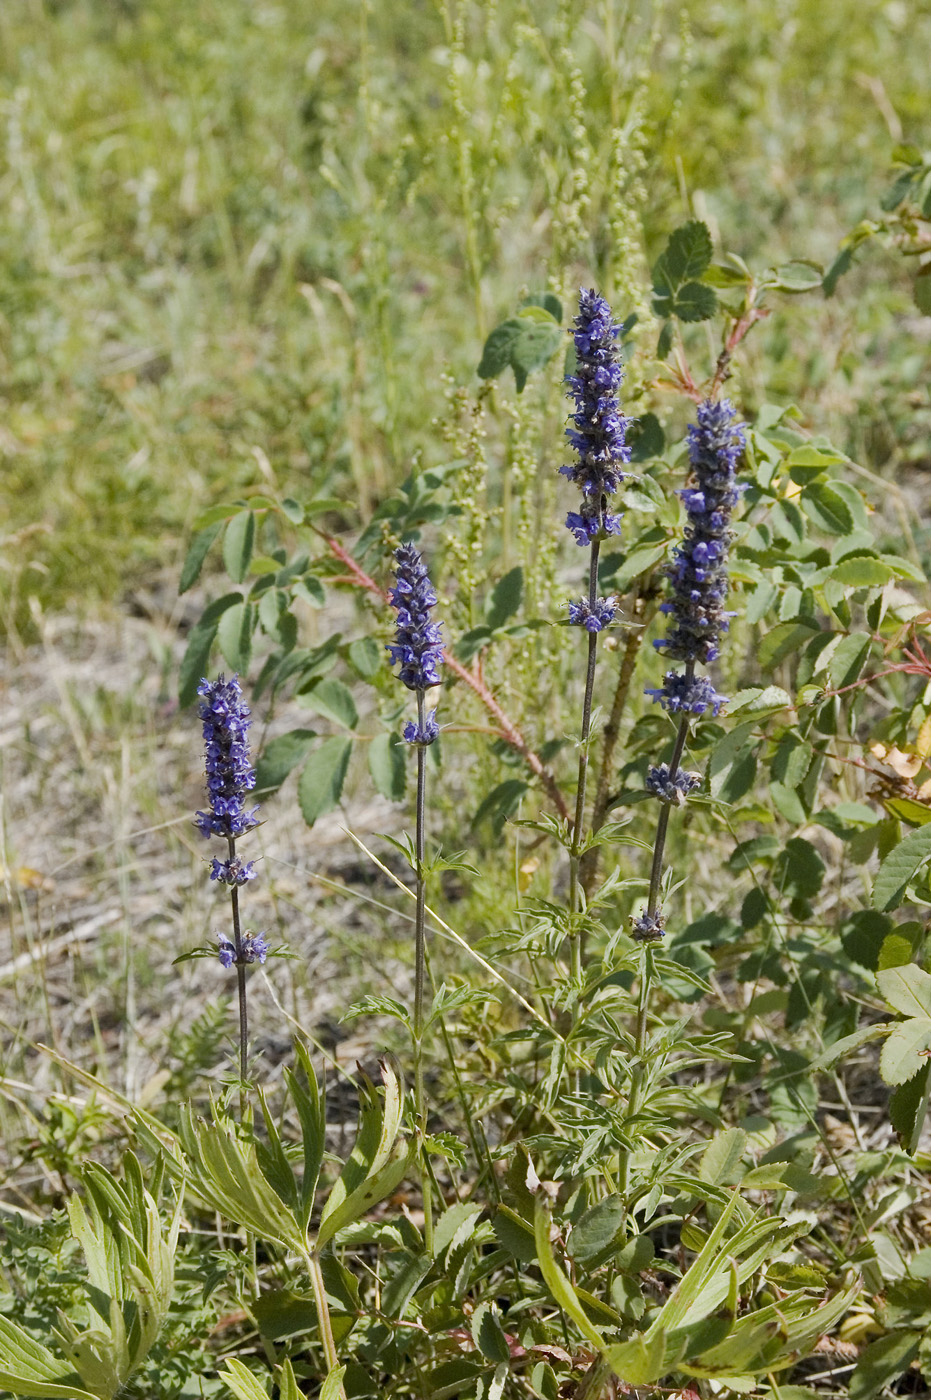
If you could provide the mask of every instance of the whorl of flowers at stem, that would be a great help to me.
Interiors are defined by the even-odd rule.
[[[264,964],[269,951],[269,946],[263,933],[244,935],[241,941],[241,953],[238,960],[235,945],[224,934],[217,935],[218,943],[218,956],[222,966],[228,970],[236,964],[243,965],[257,963]]]
[[[221,674],[214,683],[203,679],[198,688],[201,701],[199,712],[203,724],[206,782],[210,811],[196,813],[196,825],[204,836],[217,836],[235,839],[257,825],[258,806],[246,812],[243,801],[245,794],[255,786],[255,773],[250,760],[248,733],[251,723],[249,707],[244,703],[238,677],[234,675],[227,683]],[[227,878],[213,872],[212,878]]]
[[[621,328],[614,322],[608,303],[593,290],[580,290],[578,315],[574,319],[574,339],[577,361],[576,372],[566,379],[575,406],[566,435],[579,460],[560,469],[561,473],[580,487],[583,499],[578,511],[568,513],[566,524],[581,546],[619,532],[620,516],[607,510],[607,502],[627,476],[622,467],[630,461],[630,450],[624,438],[629,423],[620,410],[618,392],[623,376],[618,340]]]

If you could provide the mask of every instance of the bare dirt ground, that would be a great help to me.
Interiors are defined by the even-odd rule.
[[[183,637],[171,620],[119,614],[88,620],[66,615],[42,622],[42,643],[6,652],[0,677],[0,1015],[3,1049],[0,1111],[8,1144],[39,1101],[63,1088],[58,1066],[36,1045],[47,1044],[131,1098],[156,1099],[177,1045],[209,1005],[227,1001],[230,1042],[224,1043],[215,1074],[231,1069],[235,981],[213,955],[172,966],[173,958],[200,946],[212,948],[229,921],[226,892],[208,879],[210,848],[191,823],[204,798],[200,725],[195,710],[179,711],[173,697]],[[398,831],[400,809],[365,794],[308,830],[299,814],[293,780],[262,808],[263,825],[249,837],[247,856],[259,860],[260,878],[242,893],[243,920],[289,954],[251,972],[249,1000],[254,1061],[260,1079],[274,1078],[295,1024],[344,1066],[371,1055],[371,1026],[365,1041],[339,1019],[352,999],[368,989],[407,997],[407,900],[346,836],[348,826],[394,868],[397,860],[376,833]],[[306,714],[281,709],[272,733],[306,721]],[[6,1173],[16,1166],[6,1152]]]

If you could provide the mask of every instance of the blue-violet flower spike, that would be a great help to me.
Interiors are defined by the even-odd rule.
[[[566,379],[575,406],[566,435],[579,460],[560,469],[561,473],[579,486],[584,497],[579,511],[568,513],[566,524],[581,546],[620,532],[620,516],[608,511],[607,502],[627,476],[623,469],[630,459],[630,450],[624,439],[629,422],[620,411],[618,393],[623,377],[618,341],[620,332],[607,302],[593,290],[580,290],[579,312],[574,321],[574,339],[577,361],[576,373]]]
[[[733,536],[730,526],[731,515],[743,488],[736,481],[737,464],[745,443],[744,432],[729,401],[707,401],[698,406],[698,422],[687,430],[693,482],[679,493],[689,517],[685,535],[666,571],[672,585],[672,597],[661,609],[672,617],[666,637],[654,643],[668,659],[707,664],[718,657],[720,636],[728,631],[730,614],[724,608],[728,590],[727,555]]]
[[[440,625],[430,620],[430,612],[437,599],[419,551],[411,544],[403,544],[395,551],[396,569],[396,582],[388,597],[398,612],[395,643],[387,645],[392,665],[399,664],[398,678],[412,691],[425,690],[441,683],[438,668],[442,663],[442,642]]]
[[[202,697],[199,712],[203,723],[206,781],[210,811],[196,813],[196,825],[204,836],[239,837],[257,825],[258,806],[247,812],[243,804],[244,795],[255,786],[255,775],[250,759],[248,732],[251,722],[249,709],[242,699],[242,688],[235,674],[227,683],[222,675],[214,682],[202,680],[197,693]]]

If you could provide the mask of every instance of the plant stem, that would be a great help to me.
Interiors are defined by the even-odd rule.
[[[628,634],[621,661],[611,711],[603,732],[604,738],[592,815],[592,830],[597,833],[604,823],[609,808],[611,779],[621,723],[646,628],[655,611],[655,602],[645,602],[644,596],[639,593],[635,596],[631,611],[636,624]],[[590,897],[598,876],[601,851],[597,846],[586,852],[581,861],[580,878],[586,898]]]
[[[426,748],[419,744],[417,751],[416,848],[415,979],[414,1010],[413,1024],[414,1044],[415,1106],[424,1215],[424,1236],[426,1252],[431,1258],[433,1253],[432,1185],[426,1155],[425,1143],[427,1122],[425,1101],[423,1063],[424,1003],[426,975],[425,904],[425,802]],[[425,691],[417,690],[419,730],[423,733],[425,718]]]
[[[318,1317],[320,1335],[329,1374],[339,1366],[339,1362],[326,1295],[325,1285],[320,1264],[319,1254],[309,1250],[306,1256]],[[344,1387],[340,1385],[338,1393],[340,1400],[346,1400]]]
[[[586,792],[592,705],[597,655],[598,632],[589,632],[586,681],[582,715],[576,800],[570,849],[569,911],[571,916],[578,912],[579,900],[579,873]],[[593,612],[597,601],[597,572],[600,542],[596,539],[591,546],[589,577],[589,604]],[[581,941],[577,932],[573,937],[573,975],[581,978]]]
[[[649,997],[654,971],[654,955],[652,945],[644,943],[639,988],[633,1067],[625,1123],[629,1123],[639,1112],[645,1075],[645,1057],[648,1034]],[[660,904],[664,852],[669,822],[670,804],[663,802],[660,809],[653,855],[647,906],[647,915],[652,916],[657,914]],[[686,712],[681,718],[669,766],[670,782],[675,782],[689,730],[689,716]],[[630,1151],[624,1147],[619,1154],[619,1171],[620,1191],[625,1198],[629,1189]],[[690,681],[694,673],[694,661],[686,662],[686,676]]]
[[[241,1117],[245,1110],[245,1084],[247,1077],[248,1027],[245,966],[242,960],[243,947],[239,903],[239,892],[236,884],[231,884],[230,891],[237,977],[239,1012],[240,1074],[242,1085],[240,1092]],[[232,864],[236,857],[236,839],[228,836],[228,847],[229,859]]]

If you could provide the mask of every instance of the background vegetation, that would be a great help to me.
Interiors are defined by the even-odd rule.
[[[214,936],[218,908],[190,822],[203,788],[190,682],[226,663],[262,680],[255,706],[268,789],[250,918],[293,954],[252,978],[254,1072],[275,1105],[293,1103],[291,1032],[300,1029],[329,1088],[327,1150],[345,1158],[355,1128],[359,1059],[374,1077],[384,1048],[411,1067],[407,1033],[383,998],[409,1002],[412,954],[402,854],[376,835],[408,830],[393,733],[403,701],[380,659],[392,619],[357,569],[385,586],[387,549],[414,527],[435,559],[446,635],[554,776],[547,792],[473,685],[460,678],[442,699],[442,768],[431,769],[431,834],[482,872],[453,866],[432,875],[436,980],[459,988],[428,1084],[436,1142],[440,1194],[454,1207],[433,1273],[419,1272],[418,1195],[412,1184],[343,1247],[327,1285],[334,1311],[353,1318],[351,1394],[576,1394],[594,1344],[548,1275],[521,1298],[501,1281],[539,1256],[493,1209],[533,1215],[514,1142],[531,1139],[539,1172],[558,1180],[556,1251],[577,1287],[602,1300],[593,1322],[626,1336],[651,1319],[674,1275],[648,1272],[653,1250],[679,1268],[705,1243],[685,1178],[653,1201],[649,1260],[624,1232],[597,1171],[630,1135],[579,1071],[617,1055],[604,988],[624,1001],[636,971],[625,930],[640,887],[608,887],[588,935],[593,979],[581,1000],[553,944],[566,856],[551,834],[516,825],[572,801],[582,677],[578,638],[552,624],[581,590],[579,555],[565,534],[563,354],[540,355],[521,393],[512,369],[483,361],[488,336],[530,297],[556,297],[566,326],[580,285],[595,286],[628,318],[626,410],[646,423],[625,545],[604,578],[649,627],[678,513],[684,427],[692,412],[677,353],[705,380],[751,286],[767,312],[735,349],[727,391],[752,429],[746,526],[735,564],[737,622],[721,666],[721,687],[745,706],[696,736],[706,798],[674,830],[677,974],[667,973],[656,1016],[743,1057],[689,1067],[667,1046],[652,1110],[709,1188],[744,1178],[785,1228],[752,1301],[847,1299],[796,1372],[717,1372],[797,1400],[800,1385],[870,1398],[885,1386],[919,1390],[928,1376],[927,1183],[922,1093],[890,1112],[890,1088],[920,1077],[927,1015],[881,974],[924,966],[930,669],[920,654],[931,543],[923,498],[931,459],[928,280],[928,3],[774,0],[729,4],[318,4],[113,0],[7,0],[0,9],[0,598],[5,641],[2,783],[4,1294],[0,1311],[49,1344],[59,1311],[83,1307],[75,1186],[111,1220],[90,1156],[126,1182],[128,1212],[148,1209],[125,1152],[133,1146],[149,1170],[158,1148],[129,1102],[183,1135],[182,1105],[222,1092],[231,1057],[228,979],[214,960],[171,962]],[[316,1394],[325,1368],[294,1242],[268,1235],[256,1259],[202,1184],[189,1198],[160,1336],[121,1395],[229,1395],[228,1356],[263,1376],[290,1355],[301,1389]],[[713,237],[719,310],[656,354],[664,313],[652,271],[674,228],[697,219]],[[605,791],[637,840],[651,840],[642,776],[670,736],[641,693],[661,672],[647,645],[635,663]],[[601,671],[598,753],[628,633],[618,633]],[[319,801],[321,752],[349,763],[341,806]],[[876,1027],[911,1026],[908,1054],[880,1074]],[[602,874],[642,877],[642,854],[627,846],[602,861]],[[231,587],[245,599],[220,630],[198,620]],[[249,567],[280,548],[296,564],[287,578]],[[198,575],[188,549],[205,529],[218,539]],[[495,971],[544,1015],[537,1035]],[[559,1252],[584,1218],[591,1247]]]

